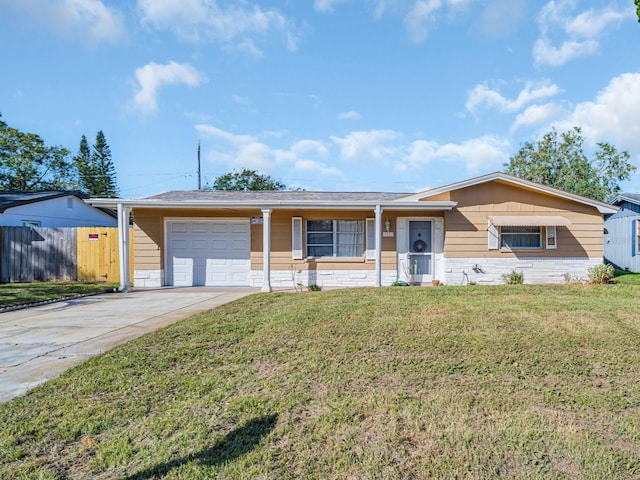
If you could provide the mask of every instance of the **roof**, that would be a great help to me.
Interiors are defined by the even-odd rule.
[[[456,206],[456,202],[447,201],[419,202],[415,200],[403,201],[410,194],[404,193],[374,192],[323,192],[301,191],[226,191],[192,190],[190,191],[172,191],[136,200],[110,199],[91,199],[87,202],[95,206],[115,208],[119,205],[128,208],[183,208],[204,209],[217,208],[240,209],[330,209],[371,210],[379,206],[386,210],[450,210]]]
[[[13,207],[44,201],[67,196],[75,196],[81,199],[88,199],[89,195],[77,190],[61,191],[32,191],[10,190],[0,190],[0,213],[2,213],[6,210]]]
[[[172,191],[141,199],[90,199],[87,203],[104,208],[114,208],[120,205],[125,208],[191,208],[198,209],[217,208],[240,209],[272,208],[307,209],[338,209],[367,210],[380,207],[386,210],[450,210],[457,206],[457,202],[440,200],[429,201],[429,197],[487,182],[499,181],[569,200],[596,208],[602,214],[612,214],[618,211],[617,207],[585,197],[533,182],[500,172],[493,173],[418,193],[352,192],[269,191],[216,191],[206,190]]]
[[[602,214],[612,214],[618,211],[618,207],[613,207],[609,204],[541,184],[523,179],[501,172],[496,172],[454,183],[408,196],[402,200],[418,200],[460,189],[476,185],[493,181],[500,181],[504,183],[525,187],[539,192],[566,199],[594,207]]]
[[[624,202],[629,202],[640,206],[640,194],[621,193],[612,200],[611,204],[615,205],[619,205]]]
[[[228,202],[295,201],[313,202],[318,201],[348,202],[393,200],[405,197],[410,194],[405,193],[371,192],[322,192],[300,191],[227,191],[193,190],[191,191],[171,191],[148,197],[145,199],[154,199],[170,201],[186,201],[193,200],[217,202],[221,201]]]

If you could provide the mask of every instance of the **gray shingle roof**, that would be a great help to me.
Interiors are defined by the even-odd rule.
[[[399,199],[410,194],[404,193],[366,192],[321,192],[299,191],[216,191],[204,190],[180,191],[176,190],[163,193],[145,198],[169,201],[192,201],[249,202],[259,202],[263,201],[286,202],[291,201],[295,202],[332,201],[338,203],[354,201],[382,201]]]
[[[86,194],[79,191],[30,191],[8,190],[0,190],[0,212],[4,212],[6,209],[18,206],[56,198],[72,195],[82,199],[86,199],[90,197]]]

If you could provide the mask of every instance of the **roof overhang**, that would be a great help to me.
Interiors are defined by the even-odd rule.
[[[538,216],[506,215],[492,215],[487,217],[491,223],[496,226],[567,226],[571,225],[571,221],[563,216],[555,215],[544,216],[536,215]]]
[[[457,206],[457,202],[447,201],[397,201],[389,200],[377,202],[373,201],[362,202],[358,201],[338,204],[334,202],[320,201],[296,202],[292,201],[274,202],[248,202],[188,200],[172,201],[154,199],[92,199],[85,200],[85,202],[96,207],[105,208],[116,208],[121,207],[135,209],[222,209],[245,210],[267,209],[315,210],[358,210],[362,211],[375,210],[378,206],[385,210],[449,211]]]

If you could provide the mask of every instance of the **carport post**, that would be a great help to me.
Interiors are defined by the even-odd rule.
[[[263,283],[261,291],[264,292],[271,292],[272,290],[270,282],[270,261],[271,239],[271,215],[272,209],[262,209],[263,217]]]
[[[380,205],[376,205],[375,208],[375,273],[375,286],[379,287],[382,285],[381,274],[381,249],[382,227],[382,214],[383,210]]]
[[[130,276],[129,237],[129,216],[131,209],[126,207],[121,203],[117,203],[118,225],[119,260],[120,280],[120,284],[119,291],[126,292],[131,289]]]

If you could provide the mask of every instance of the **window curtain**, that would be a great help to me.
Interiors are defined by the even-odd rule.
[[[337,256],[342,257],[358,257],[363,255],[363,221],[337,221]]]

